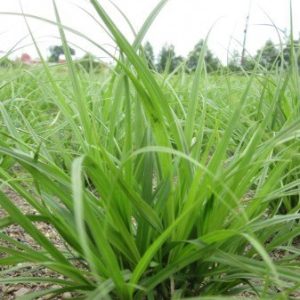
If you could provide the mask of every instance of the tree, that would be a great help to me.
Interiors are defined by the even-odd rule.
[[[249,72],[253,71],[255,67],[256,63],[254,58],[252,56],[248,55],[246,57],[245,55],[243,66],[243,70]]]
[[[279,65],[284,64],[282,65],[286,67],[293,64],[292,53],[296,64],[300,69],[300,40],[293,40],[293,48],[292,43],[290,36],[288,39],[285,45],[281,51],[271,40],[268,40],[262,48],[257,52],[256,59],[260,59],[260,64],[264,67],[269,70],[275,65]]]
[[[299,69],[300,69],[300,37],[299,40],[295,40],[293,41],[293,45],[292,47],[292,42],[290,37],[289,37],[285,47],[283,49],[283,63],[285,66],[290,65],[294,63],[292,58],[292,54],[293,54],[295,61]],[[281,58],[279,58],[279,59],[281,63]]]
[[[14,62],[9,59],[8,57],[4,56],[5,57],[0,57],[0,67],[1,67],[5,68],[14,66]]]
[[[241,70],[241,57],[240,53],[236,50],[234,50],[229,60],[228,61],[228,69],[233,72],[236,72]]]
[[[207,47],[205,43],[204,40],[200,40],[195,46],[193,50],[189,53],[188,58],[187,64],[187,68],[189,72],[192,72],[196,70],[200,55],[203,48],[204,47],[206,47],[206,49],[204,59],[206,66],[208,72],[216,71],[220,66],[220,62],[219,61]]]
[[[157,70],[160,72],[165,72],[170,73],[174,71],[184,59],[180,56],[176,56],[175,49],[173,45],[166,45],[164,46],[163,46],[159,54],[157,66]]]
[[[178,66],[184,62],[184,57],[183,57],[179,55],[180,56],[175,56],[173,60],[173,65],[174,69],[178,67]]]
[[[152,45],[147,41],[144,46],[144,54],[149,67],[149,68],[153,69],[155,68],[154,57],[154,53]]]
[[[61,44],[60,46],[56,45],[55,46],[51,46],[49,49],[50,53],[50,57],[48,59],[49,62],[57,63],[59,60],[60,55],[64,54],[63,46]],[[69,47],[69,52],[70,50],[71,55],[75,55],[75,50],[73,48]]]
[[[260,65],[269,70],[272,69],[273,66],[279,63],[279,60],[280,52],[276,47],[274,43],[270,40],[268,40],[262,48],[257,52],[256,59],[260,59]]]
[[[252,57],[248,55],[244,54],[243,63],[242,65],[241,62],[241,54],[236,50],[234,50],[228,62],[228,70],[230,70],[232,72],[238,72],[245,71],[249,72],[254,70],[253,69],[255,68],[255,59]]]

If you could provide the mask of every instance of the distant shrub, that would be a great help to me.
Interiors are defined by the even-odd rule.
[[[5,57],[0,58],[0,67],[5,67],[3,68],[11,67],[15,65],[15,63],[5,56]]]
[[[87,53],[83,58],[78,61],[78,65],[88,72],[92,71],[100,71],[106,67],[105,63],[102,62],[98,60],[97,59],[94,55]]]

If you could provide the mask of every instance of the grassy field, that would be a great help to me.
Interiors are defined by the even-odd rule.
[[[190,75],[180,71],[173,74],[158,74],[148,68],[146,61],[139,49],[150,20],[145,24],[133,45],[129,44],[96,1],[92,2],[123,53],[115,67],[97,72],[86,72],[72,61],[58,14],[57,20],[67,59],[66,66],[13,67],[0,69],[0,122],[1,126],[0,153],[0,204],[7,214],[0,219],[0,264],[3,268],[0,274],[0,284],[29,284],[37,282],[50,284],[48,288],[37,291],[23,299],[34,299],[47,294],[58,295],[71,291],[73,299],[181,299],[191,297],[206,299],[232,298],[234,296],[267,299],[299,299],[300,281],[299,250],[300,136],[300,91],[298,70],[294,65],[267,71],[258,66],[253,72],[241,74],[206,74],[201,56],[196,72]],[[20,226],[35,243],[29,245],[4,232],[13,224]],[[40,223],[49,224],[58,235],[63,247],[57,245],[38,227]],[[25,213],[15,202],[8,190],[13,191],[32,207],[34,213]],[[53,275],[30,276],[25,268],[29,266],[51,270]],[[17,270],[18,276],[10,275]]]

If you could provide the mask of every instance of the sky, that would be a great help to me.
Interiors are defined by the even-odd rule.
[[[152,43],[156,56],[164,44],[173,44],[178,55],[186,56],[200,39],[204,39],[209,32],[208,47],[225,63],[234,50],[240,51],[243,41],[246,18],[250,10],[250,16],[246,46],[249,53],[253,55],[269,38],[279,45],[280,40],[278,34],[284,40],[284,30],[289,34],[290,26],[290,13],[289,0],[169,0],[157,18],[144,39]],[[1,0],[0,5],[0,57],[11,49],[15,49],[10,57],[18,57],[24,52],[28,53],[33,57],[37,56],[26,26],[22,16],[14,16],[1,13],[12,12],[21,13],[20,3],[22,3],[24,12],[55,21],[55,17],[52,0],[13,0],[5,1]],[[62,23],[80,32],[84,35],[93,40],[113,54],[115,53],[115,45],[98,23],[100,21],[88,0],[56,0]],[[151,11],[157,4],[159,0],[114,0],[115,4],[119,7],[131,22],[137,32]],[[28,18],[29,25],[40,48],[45,56],[49,55],[48,49],[50,45],[60,44],[57,27],[44,22]],[[86,52],[90,52],[101,58],[106,59],[107,55],[84,39],[69,33],[67,38],[72,47],[76,48],[77,57],[81,56]],[[129,41],[133,41],[134,35],[119,11],[107,0],[99,0],[109,14]],[[299,37],[300,27],[300,0],[293,0],[293,25],[295,37]]]

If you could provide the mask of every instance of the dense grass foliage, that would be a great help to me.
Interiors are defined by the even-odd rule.
[[[146,22],[131,46],[96,0],[91,2],[118,45],[122,54],[115,67],[97,72],[87,71],[73,62],[67,46],[64,30],[56,10],[57,23],[67,59],[67,65],[50,67],[46,64],[29,68],[0,68],[0,109],[1,113],[0,166],[0,203],[10,216],[0,220],[0,226],[4,228],[14,223],[19,224],[40,247],[39,251],[2,233],[0,251],[5,254],[0,260],[0,265],[11,267],[1,273],[0,284],[37,281],[52,283],[57,287],[32,295],[33,299],[44,294],[57,295],[69,290],[77,294],[77,299],[176,299],[198,296],[211,299],[247,293],[261,298],[284,299],[295,297],[300,285],[299,250],[299,195],[300,101],[299,76],[296,67],[267,71],[258,67],[250,74],[206,74],[202,52],[195,73],[189,74],[179,71],[172,74],[157,74],[149,68],[140,48],[142,39],[155,16],[166,1],[162,1]],[[12,269],[21,269],[28,263],[45,267],[65,277],[65,281],[43,276],[39,278],[5,276]],[[64,250],[58,248],[36,226],[37,221],[50,223],[60,235],[66,246]],[[7,187],[11,188],[37,211],[37,215],[25,215],[4,192]]]

